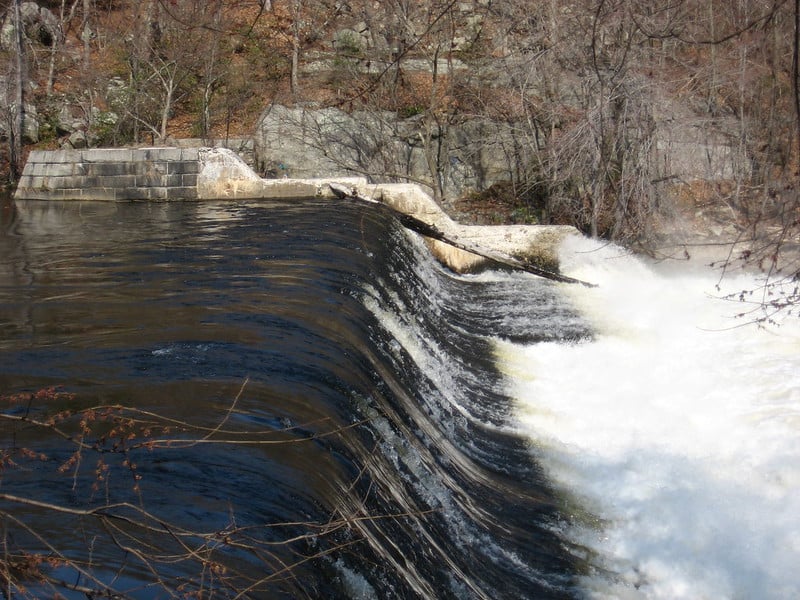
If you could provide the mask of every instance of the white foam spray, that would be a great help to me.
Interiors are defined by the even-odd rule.
[[[800,597],[800,395],[800,320],[795,316],[776,328],[758,328],[731,317],[742,307],[719,299],[715,275],[709,272],[663,273],[611,247],[590,247],[588,241],[575,241],[565,254],[566,273],[601,285],[594,289],[565,285],[565,292],[598,332],[593,340],[574,344],[550,343],[520,346],[498,341],[499,363],[509,376],[521,425],[532,441],[532,449],[560,490],[587,513],[573,521],[565,533],[575,544],[586,548],[596,569],[583,582],[591,598],[718,599],[779,599]],[[724,287],[734,292],[754,284],[741,277],[723,280]]]

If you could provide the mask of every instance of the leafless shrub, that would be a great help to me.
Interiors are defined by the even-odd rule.
[[[303,587],[294,578],[296,568],[361,542],[360,525],[372,517],[343,506],[321,522],[240,524],[232,508],[223,528],[190,527],[166,516],[154,500],[142,465],[170,452],[199,450],[202,446],[247,447],[284,446],[340,435],[344,429],[332,425],[315,434],[298,433],[292,429],[248,432],[229,425],[244,386],[214,427],[206,427],[145,410],[118,405],[64,409],[77,403],[74,397],[55,388],[0,397],[0,420],[6,427],[0,454],[0,595],[7,599],[57,598],[78,592],[89,598],[165,597],[170,598],[246,598],[282,590],[303,595]],[[42,490],[43,481],[57,483],[45,499],[24,489]],[[21,485],[32,477],[40,483],[33,486]],[[50,530],[57,522],[59,534]],[[12,491],[17,483],[21,492]]]

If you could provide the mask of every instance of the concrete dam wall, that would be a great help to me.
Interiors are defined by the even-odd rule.
[[[15,199],[41,200],[152,201],[220,199],[299,198],[323,196],[333,197],[327,183],[334,182],[350,186],[366,183],[363,178],[343,178],[306,180],[292,179],[269,180],[260,178],[233,151],[221,148],[185,148],[162,147],[158,148],[124,148],[46,151],[36,150],[30,153],[15,193]]]
[[[233,151],[222,148],[165,148],[130,148],[40,151],[31,151],[15,194],[16,200],[103,201],[172,201],[337,198],[330,185],[351,190],[353,196],[386,204],[395,211],[414,217],[467,246],[478,246],[553,270],[558,270],[557,248],[567,235],[577,235],[575,228],[563,226],[510,225],[506,226],[469,226],[456,223],[416,184],[372,184],[359,177],[340,177],[321,179],[262,179]],[[427,237],[427,244],[441,262],[458,272],[480,269],[487,263],[486,258]]]
[[[100,149],[47,151],[35,150],[30,153],[15,194],[16,199],[67,200],[160,200],[197,199],[197,179],[200,165],[198,159],[199,149],[163,148],[115,149]]]

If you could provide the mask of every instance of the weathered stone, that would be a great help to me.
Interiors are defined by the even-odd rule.
[[[42,169],[43,172],[41,174],[47,177],[65,177],[73,175],[74,165],[69,163],[45,163]]]
[[[72,133],[76,130],[76,120],[72,112],[72,108],[68,105],[63,105],[55,121],[55,130],[58,135],[68,135]]]
[[[172,187],[181,187],[182,183],[182,176],[179,174],[174,174],[170,175],[168,174],[164,174],[160,177],[161,185],[171,188]]]
[[[46,162],[53,163],[67,163],[73,165],[83,162],[84,158],[82,153],[73,149],[68,149],[57,152],[43,151],[37,151],[42,153],[41,155],[37,155],[32,152],[29,156],[28,163],[42,163]]]
[[[189,148],[181,148],[181,157],[180,159],[184,164],[195,163],[198,161],[201,147],[193,147]]]
[[[112,200],[112,201],[117,199],[117,189],[110,187],[92,187],[88,188],[80,188],[78,196],[73,199],[107,201]]]
[[[200,171],[197,182],[198,192],[198,198],[255,198],[260,197],[263,190],[263,180],[250,169],[231,151],[224,149],[204,149],[199,153]]]
[[[181,180],[180,187],[197,187],[198,174],[182,174],[181,176]]]
[[[21,2],[20,7],[20,17],[26,37],[32,41],[47,46],[52,46],[54,42],[63,40],[63,32],[58,18],[48,9],[40,6],[34,2]],[[0,45],[5,48],[13,48],[16,31],[10,9],[0,31]]]
[[[96,175],[110,177],[124,175],[134,175],[135,171],[133,165],[127,162],[101,162],[97,163],[86,163],[83,169],[83,172],[88,175]]]
[[[41,179],[30,175],[24,175],[18,180],[18,185],[25,188],[38,187],[42,186],[40,181],[38,185],[36,180]]]
[[[499,181],[505,181],[517,166],[510,158],[519,148],[512,125],[480,119],[468,120],[458,125],[449,125],[446,130],[430,131],[424,121],[416,115],[401,119],[396,113],[359,111],[349,113],[335,108],[289,107],[273,104],[261,117],[255,139],[256,164],[259,172],[270,177],[288,176],[294,178],[335,177],[353,172],[369,174],[373,180],[382,182],[408,180],[418,182],[429,182],[428,190],[432,189],[434,178],[438,179],[446,197],[457,197],[471,189],[483,189]],[[426,153],[434,151],[425,144],[438,146],[440,142],[444,143],[442,151],[445,158],[438,163],[436,173],[432,172]]]
[[[17,103],[8,98],[14,94],[0,93],[0,112],[4,115],[0,122],[0,137],[6,138],[9,134],[9,127],[13,118],[21,117],[21,130],[24,143],[35,144],[40,140],[42,127],[36,105],[28,102],[23,102],[23,113],[17,116]],[[0,90],[11,90],[13,85],[7,76],[0,75]],[[32,97],[32,94],[38,87],[34,81],[30,80],[25,83],[25,87],[29,90],[27,97]]]
[[[106,180],[101,183],[100,179],[95,177],[89,178],[79,175],[73,175],[71,176],[59,177],[58,180],[51,183],[54,187],[73,188],[80,188],[86,186],[91,186],[107,184]]]
[[[179,148],[174,148],[170,147],[166,148],[145,148],[135,149],[133,152],[132,160],[137,161],[157,161],[160,163],[170,162],[183,160],[183,150]]]
[[[130,187],[123,190],[118,190],[117,195],[118,199],[123,200],[150,200],[149,189],[147,188]]]
[[[38,113],[35,105],[27,103],[24,103],[25,110],[22,130],[23,142],[33,144],[38,143],[40,135],[39,133],[40,125],[38,118]],[[11,110],[14,111],[14,105],[12,105]]]
[[[199,171],[200,165],[196,156],[194,159],[189,159],[183,158],[179,161],[167,163],[167,174],[179,174],[183,175],[188,174],[196,175]]]
[[[198,198],[196,186],[179,187],[167,187],[167,198],[171,200],[197,200]]]
[[[347,56],[356,56],[367,46],[368,40],[361,32],[351,29],[343,29],[336,32],[334,36],[333,45],[337,51]]]
[[[137,177],[134,175],[129,174],[125,175],[117,175],[105,176],[101,179],[103,187],[109,187],[117,189],[125,189],[131,187],[135,187]]]
[[[66,199],[75,198],[98,200],[140,199],[149,200],[165,200],[171,198],[189,198],[196,195],[197,161],[183,161],[182,157],[196,155],[196,151],[186,151],[174,148],[137,150],[121,148],[117,149],[74,150],[64,151],[32,151],[26,164],[24,174],[17,191],[16,198]],[[170,167],[174,164],[182,165],[174,170]]]
[[[82,189],[64,188],[54,189],[50,192],[54,195],[54,199],[67,200],[71,200],[80,199],[83,191]]]
[[[84,176],[79,178],[79,183],[75,186],[66,185],[66,178],[62,178],[61,180],[53,182],[54,186],[58,185],[58,187],[80,187],[89,189],[93,189],[105,187],[105,177],[93,176]]]
[[[58,18],[48,9],[40,6],[34,2],[23,2],[20,6],[20,12],[28,37],[46,46],[51,46],[54,42],[63,40],[64,35]]]
[[[137,187],[161,187],[167,185],[165,178],[166,176],[156,172],[151,171],[143,175],[136,175],[136,183]]]
[[[84,162],[91,163],[114,162],[134,162],[134,150],[130,148],[106,148],[102,149],[94,149],[82,152],[81,157]]]
[[[128,188],[115,190],[115,198],[118,200],[165,200],[168,198],[168,189],[163,187],[132,187]]]
[[[34,164],[45,162],[45,158],[49,152],[41,150],[31,150],[28,156],[28,162]]]
[[[46,173],[46,167],[48,163],[40,162],[33,162],[29,159],[25,167],[24,174],[35,176],[44,176]]]

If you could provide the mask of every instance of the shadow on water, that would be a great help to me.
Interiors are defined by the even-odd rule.
[[[161,598],[193,593],[206,597],[574,598],[575,557],[555,532],[562,515],[524,440],[512,433],[509,400],[492,362],[492,336],[559,340],[584,336],[587,328],[559,300],[556,286],[527,277],[467,278],[444,272],[388,214],[353,206],[306,200],[302,203],[112,204],[86,203],[3,203],[0,237],[0,365],[1,513],[7,562],[29,590],[49,589],[77,599],[106,586],[127,598]]]

